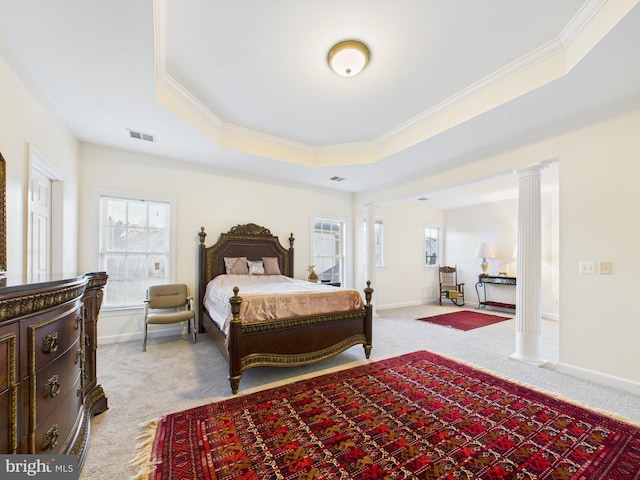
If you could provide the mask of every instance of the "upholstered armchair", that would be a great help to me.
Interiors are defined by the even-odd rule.
[[[188,287],[184,284],[153,285],[147,289],[147,298],[145,299],[144,322],[144,334],[142,351],[146,351],[147,333],[149,324],[169,324],[187,322],[188,333],[192,333],[194,344],[196,341],[196,334],[195,315],[193,307],[193,299],[189,295]]]

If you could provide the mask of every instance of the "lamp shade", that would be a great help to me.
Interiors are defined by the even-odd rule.
[[[476,258],[495,258],[495,249],[491,243],[481,242],[477,247],[474,256]]]

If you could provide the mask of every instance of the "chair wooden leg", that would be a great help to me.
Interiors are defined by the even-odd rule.
[[[147,330],[148,326],[146,322],[146,320],[144,326],[143,342],[142,351],[145,352],[146,352],[147,333]]]

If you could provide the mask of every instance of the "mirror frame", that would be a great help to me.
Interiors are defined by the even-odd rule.
[[[4,275],[6,273],[7,263],[7,248],[6,225],[6,179],[5,160],[0,152],[0,275]]]

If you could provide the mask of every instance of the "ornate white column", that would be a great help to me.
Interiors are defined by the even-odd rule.
[[[376,266],[375,239],[375,205],[364,205],[365,217],[365,262],[364,275],[365,287],[366,285],[366,281],[371,281],[372,288],[376,288],[375,278]],[[376,316],[375,301],[375,294],[372,301],[373,308],[372,313]]]
[[[518,236],[517,248],[518,252],[516,296],[516,328],[515,351],[510,358],[537,365],[546,363],[541,356],[540,346],[541,342],[541,178],[542,164],[532,167],[524,168],[516,171],[519,181]]]

